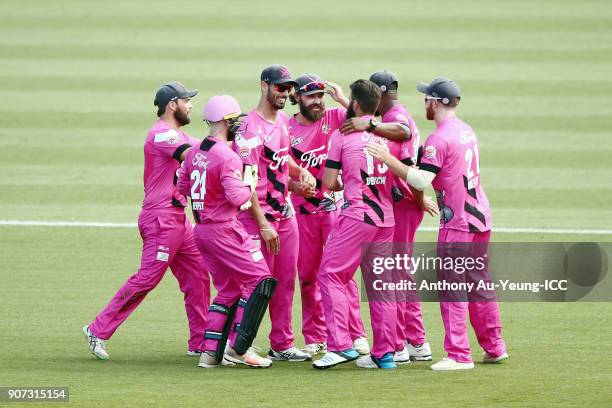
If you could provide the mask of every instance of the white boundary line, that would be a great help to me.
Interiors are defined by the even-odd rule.
[[[136,223],[91,222],[71,221],[33,221],[11,220],[0,220],[0,226],[20,226],[43,227],[78,227],[101,228],[133,228],[138,227]],[[594,229],[581,229],[527,228],[516,228],[498,227],[493,229],[493,232],[500,233],[529,233],[552,234],[566,234],[589,235],[612,235],[612,230]],[[439,229],[430,227],[422,227],[420,231],[434,232]]]

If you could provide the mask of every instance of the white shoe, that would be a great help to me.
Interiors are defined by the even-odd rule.
[[[89,326],[83,326],[83,333],[89,343],[89,351],[93,354],[98,358],[102,360],[107,360],[110,358],[109,354],[105,351],[105,341],[96,337],[89,329]]]
[[[353,349],[359,353],[361,355],[368,355],[370,352],[370,347],[368,341],[366,337],[359,337],[353,341]]]
[[[374,369],[378,368],[378,367],[371,358],[371,356],[370,355],[366,355],[364,356],[360,356],[356,361],[356,366],[362,368]]]
[[[461,363],[449,358],[444,358],[431,366],[431,369],[435,371],[463,370],[471,369],[475,368],[473,362],[467,363]]]
[[[354,349],[351,349],[340,352],[328,352],[321,358],[317,360],[312,363],[313,368],[318,369],[326,369],[334,367],[340,364],[346,363],[357,359],[359,355]]]
[[[274,361],[286,361],[299,362],[308,361],[312,360],[312,356],[300,350],[295,347],[292,347],[286,350],[278,351],[271,348],[268,353],[268,358]]]
[[[414,346],[409,343],[406,346],[407,350],[410,355],[411,360],[418,361],[428,361],[432,360],[432,354],[431,349],[429,343],[426,342],[418,346]]]
[[[509,356],[507,353],[503,353],[503,354],[497,357],[491,357],[487,352],[483,352],[483,363],[490,364],[494,364],[499,363],[509,358]]]
[[[406,364],[410,363],[411,356],[410,355],[408,350],[406,346],[404,346],[404,348],[400,351],[395,352],[393,357],[393,361],[398,364]]]
[[[318,354],[325,353],[327,352],[327,346],[325,342],[321,343],[316,343],[306,344],[301,350],[301,351],[310,355],[311,357]]]
[[[262,357],[258,354],[251,348],[248,349],[247,352],[242,355],[238,355],[234,349],[230,347],[224,355],[224,359],[232,363],[238,364],[242,364],[250,367],[263,368],[269,368],[272,364],[272,360],[264,357]]]
[[[198,350],[188,350],[186,354],[188,356],[200,356],[202,353],[202,351]]]
[[[200,355],[198,366],[204,368],[214,368],[219,367],[220,363],[216,361],[215,357],[206,352],[202,352]]]

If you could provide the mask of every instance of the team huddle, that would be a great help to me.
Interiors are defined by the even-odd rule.
[[[433,360],[418,299],[386,300],[368,299],[373,336],[371,349],[360,313],[360,299],[355,274],[370,250],[366,243],[399,245],[409,255],[424,214],[440,215],[439,248],[448,243],[489,243],[491,226],[489,203],[480,182],[478,141],[472,129],[454,114],[461,97],[457,83],[442,77],[417,87],[425,96],[426,117],[438,125],[422,146],[416,123],[398,99],[399,80],[392,72],[380,71],[350,84],[350,99],[345,96],[340,86],[309,73],[293,79],[287,67],[272,64],[261,72],[261,96],[257,107],[245,114],[233,96],[215,95],[206,102],[202,118],[209,126],[209,135],[198,141],[179,129],[190,122],[191,101],[198,92],[186,89],[180,82],[167,83],[158,90],[154,101],[159,119],[149,131],[144,146],[144,200],[138,223],[143,242],[141,265],[91,323],[83,328],[91,353],[103,360],[109,359],[105,343],[158,283],[169,267],[177,279],[184,298],[189,327],[188,355],[199,356],[199,367],[237,366],[270,367],[274,361],[311,361],[314,369],[325,369],[355,360],[358,367],[390,369],[415,361]],[[497,363],[509,358],[501,334],[500,310],[496,301],[439,301],[445,333],[444,346],[447,356],[431,366],[432,370],[454,370],[474,368],[468,337],[468,314],[487,363]],[[292,326],[294,290],[297,276],[301,293],[303,348],[296,347]],[[252,346],[267,309],[270,317],[269,350],[264,358]],[[282,111],[288,99],[300,109],[290,118]],[[437,203],[422,193],[429,185],[436,191]],[[340,107],[327,108],[324,100],[327,93]],[[196,226],[191,224],[184,210],[190,206]],[[210,303],[210,277],[217,293]]]

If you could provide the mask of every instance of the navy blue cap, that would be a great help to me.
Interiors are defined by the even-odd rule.
[[[287,83],[295,86],[296,82],[291,77],[290,71],[285,67],[281,65],[275,64],[264,69],[261,74],[261,80],[271,84],[280,84]]]
[[[453,81],[445,77],[439,77],[434,79],[431,83],[421,83],[417,85],[417,90],[422,93],[439,99],[445,106],[452,102],[455,98],[460,97],[460,87]]]
[[[370,76],[369,80],[379,86],[379,87],[383,93],[390,92],[396,92],[398,87],[398,77],[393,73],[389,71],[377,71]],[[395,86],[391,85],[395,84]]]
[[[162,108],[166,106],[170,101],[179,99],[195,97],[198,93],[198,90],[187,90],[183,84],[177,81],[173,81],[165,84],[160,87],[157,92],[155,96],[154,105]]]

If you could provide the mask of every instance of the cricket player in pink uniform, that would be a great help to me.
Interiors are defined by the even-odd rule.
[[[396,75],[388,71],[377,71],[370,76],[370,80],[379,86],[382,93],[381,102],[378,108],[382,124],[395,124],[388,129],[378,127],[380,135],[401,144],[399,160],[410,167],[417,162],[417,154],[420,144],[420,135],[415,122],[405,106],[398,101],[398,93],[399,81]],[[395,225],[394,240],[399,250],[411,257],[417,229],[422,221],[425,210],[432,215],[437,215],[437,206],[429,197],[425,197],[423,193],[410,187],[404,180],[396,177],[396,184],[393,189]],[[410,362],[410,360],[425,361],[431,360],[431,348],[426,338],[420,301],[403,301],[399,298],[397,302],[398,322],[398,328],[396,351],[394,358],[395,362],[401,364]],[[401,128],[405,131],[403,139],[396,137],[396,131]],[[407,271],[405,278],[411,279],[410,271]]]
[[[291,177],[314,188],[316,180],[307,170],[296,165],[289,153],[290,143],[288,131],[288,118],[282,110],[292,88],[295,83],[286,67],[279,65],[272,65],[261,72],[261,96],[258,106],[245,117],[244,122],[234,141],[234,148],[241,158],[245,166],[245,174],[254,173],[257,178],[256,195],[249,210],[241,212],[238,217],[249,234],[258,241],[263,241],[261,249],[272,276],[278,281],[276,291],[269,304],[269,310],[272,328],[269,337],[271,347],[268,354],[270,359],[278,361],[303,361],[310,360],[311,356],[295,347],[292,326],[292,307],[296,275],[299,244],[299,235],[293,207],[290,202],[288,185]]]
[[[369,141],[374,139],[386,144],[387,140],[362,131],[344,135],[337,130],[332,136],[323,179],[323,183],[328,190],[338,191],[344,188],[344,201],[341,212],[324,250],[319,279],[327,329],[328,351],[321,359],[313,362],[314,369],[325,369],[357,359],[359,355],[352,346],[349,325],[351,303],[347,286],[353,278],[357,268],[367,254],[362,254],[362,243],[392,243],[394,230],[393,204],[391,190],[394,176],[386,166],[367,155],[365,149]],[[396,342],[397,313],[395,301],[375,301],[370,299],[369,305],[374,338],[370,355],[363,356],[356,362],[359,368],[396,368],[393,358]],[[364,80],[357,80],[351,84],[351,99],[347,114],[349,118],[355,116],[371,120],[379,104],[381,92],[377,84]],[[341,182],[337,177],[342,170]]]
[[[340,203],[333,191],[329,191],[321,184],[331,135],[339,128],[346,118],[346,109],[341,107],[326,109],[323,99],[326,89],[335,101],[347,107],[349,102],[338,85],[324,81],[316,74],[308,73],[296,78],[295,94],[289,96],[293,104],[299,104],[300,111],[289,119],[289,132],[291,143],[290,155],[299,166],[308,170],[316,178],[316,188],[304,191],[305,187],[297,181],[291,181],[290,190],[299,194],[292,194],[292,202],[295,209],[299,232],[299,249],[298,266],[302,303],[302,331],[306,345],[302,350],[312,356],[326,352],[326,340],[327,336],[318,278],[323,248],[337,219]],[[351,304],[349,328],[354,348],[361,354],[369,354],[369,348],[359,306],[360,302],[357,282],[352,278],[348,285]]]
[[[200,141],[187,135],[179,129],[190,122],[189,116],[192,109],[190,100],[198,91],[188,91],[179,81],[164,84],[157,92],[154,103],[158,108],[159,119],[149,131],[144,146],[144,187],[145,195],[138,223],[143,245],[140,268],[118,291],[107,306],[83,331],[88,340],[90,352],[99,358],[105,360],[110,358],[105,349],[105,343],[143,300],[148,293],[156,287],[169,267],[177,279],[184,298],[190,333],[188,345],[189,355],[200,355],[206,321],[206,312],[210,298],[209,278],[193,238],[193,229],[185,213],[186,199],[176,188],[177,172],[187,149]]]
[[[490,239],[491,217],[488,200],[480,181],[479,154],[478,141],[473,130],[456,116],[455,109],[460,100],[460,89],[454,81],[442,77],[434,79],[430,84],[420,83],[417,90],[425,94],[426,119],[435,121],[437,128],[427,139],[419,169],[407,166],[393,157],[385,146],[378,144],[370,144],[367,151],[388,165],[400,177],[404,179],[412,186],[421,191],[431,184],[436,191],[441,217],[440,229],[438,239],[438,254],[443,253],[449,243],[471,243],[478,252],[471,256],[486,256],[486,248]],[[468,338],[467,317],[468,313],[479,343],[484,349],[483,362],[488,363],[497,363],[508,358],[504,342],[501,336],[501,322],[498,303],[494,301],[474,302],[457,302],[441,301],[440,305],[445,331],[444,346],[448,356],[432,366],[432,370],[454,370],[474,368]]]
[[[243,180],[243,163],[227,142],[232,141],[239,126],[241,113],[239,104],[233,97],[226,95],[217,95],[208,100],[202,116],[210,127],[210,134],[200,145],[189,149],[179,172],[177,187],[182,194],[190,196],[196,226],[194,231],[196,243],[206,266],[211,274],[217,293],[208,311],[204,350],[200,358],[199,367],[214,368],[226,360],[232,363],[256,367],[269,367],[272,361],[258,355],[250,349],[276,284],[269,271],[259,246],[246,231],[237,218],[240,207],[249,205],[256,185],[247,185]],[[225,347],[229,336],[230,345],[225,353]]]

